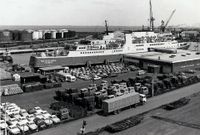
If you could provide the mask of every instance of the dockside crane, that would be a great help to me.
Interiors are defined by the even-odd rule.
[[[106,31],[106,35],[108,35],[108,24],[106,19],[105,21],[105,25]]]
[[[165,32],[165,30],[169,23],[176,10],[177,9],[173,10],[171,14],[166,23],[165,25],[163,19],[161,22],[161,31],[164,32]]]
[[[154,31],[154,25],[155,17],[154,19],[153,14],[152,7],[151,0],[149,0],[150,10],[150,19],[149,17],[150,25],[150,31]]]

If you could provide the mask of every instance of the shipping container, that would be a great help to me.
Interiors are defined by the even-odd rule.
[[[139,104],[141,101],[145,101],[146,99],[145,95],[144,98],[141,96],[142,95],[136,92],[133,92],[131,93],[120,96],[109,99],[103,101],[102,106],[103,111],[105,115],[106,115],[110,113],[115,112],[113,113],[117,112],[122,109],[130,106]]]

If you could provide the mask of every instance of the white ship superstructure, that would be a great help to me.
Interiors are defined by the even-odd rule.
[[[120,32],[115,32],[117,33],[109,33],[109,35],[104,36],[103,40],[91,40],[91,44],[87,45],[74,45],[75,50],[66,50],[67,53],[61,53],[64,55],[59,55],[59,52],[56,53],[56,57],[75,57],[94,56],[109,55],[124,54],[131,53],[146,52],[151,48],[159,48],[174,49],[178,48],[178,42],[174,40],[172,34],[168,33],[163,34],[151,32],[135,32],[128,34],[124,34]],[[50,55],[43,53],[42,57],[55,57],[55,55]]]

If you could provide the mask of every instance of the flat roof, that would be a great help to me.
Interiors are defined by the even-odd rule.
[[[19,73],[19,72],[15,74],[19,74],[21,78],[32,77],[40,76],[41,75],[37,73],[27,72],[21,72]]]
[[[64,67],[60,66],[50,66],[52,67],[48,67],[40,68],[40,70],[46,71],[53,70],[64,69]]]
[[[158,52],[146,52],[130,54],[125,54],[124,56],[136,58],[141,59],[153,60],[170,63],[175,63],[189,61],[196,60],[200,60],[200,54],[196,54],[197,52],[187,50],[183,50],[179,49],[178,48],[177,53],[173,54]]]

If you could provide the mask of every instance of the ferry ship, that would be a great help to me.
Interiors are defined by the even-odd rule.
[[[109,33],[104,36],[102,40],[92,40],[91,39],[90,44],[75,44],[72,46],[68,46],[68,48],[67,49],[59,50],[55,50],[51,52],[43,52],[39,54],[31,56],[30,59],[30,66],[37,68],[44,67],[61,65],[62,66],[69,66],[86,65],[102,63],[113,62],[123,60],[123,54],[133,53],[146,52],[151,49],[153,48],[170,49],[176,49],[180,47],[180,45],[175,39],[171,33],[156,33],[152,31],[140,32],[134,32],[126,34],[122,32],[116,31],[117,32]]]

